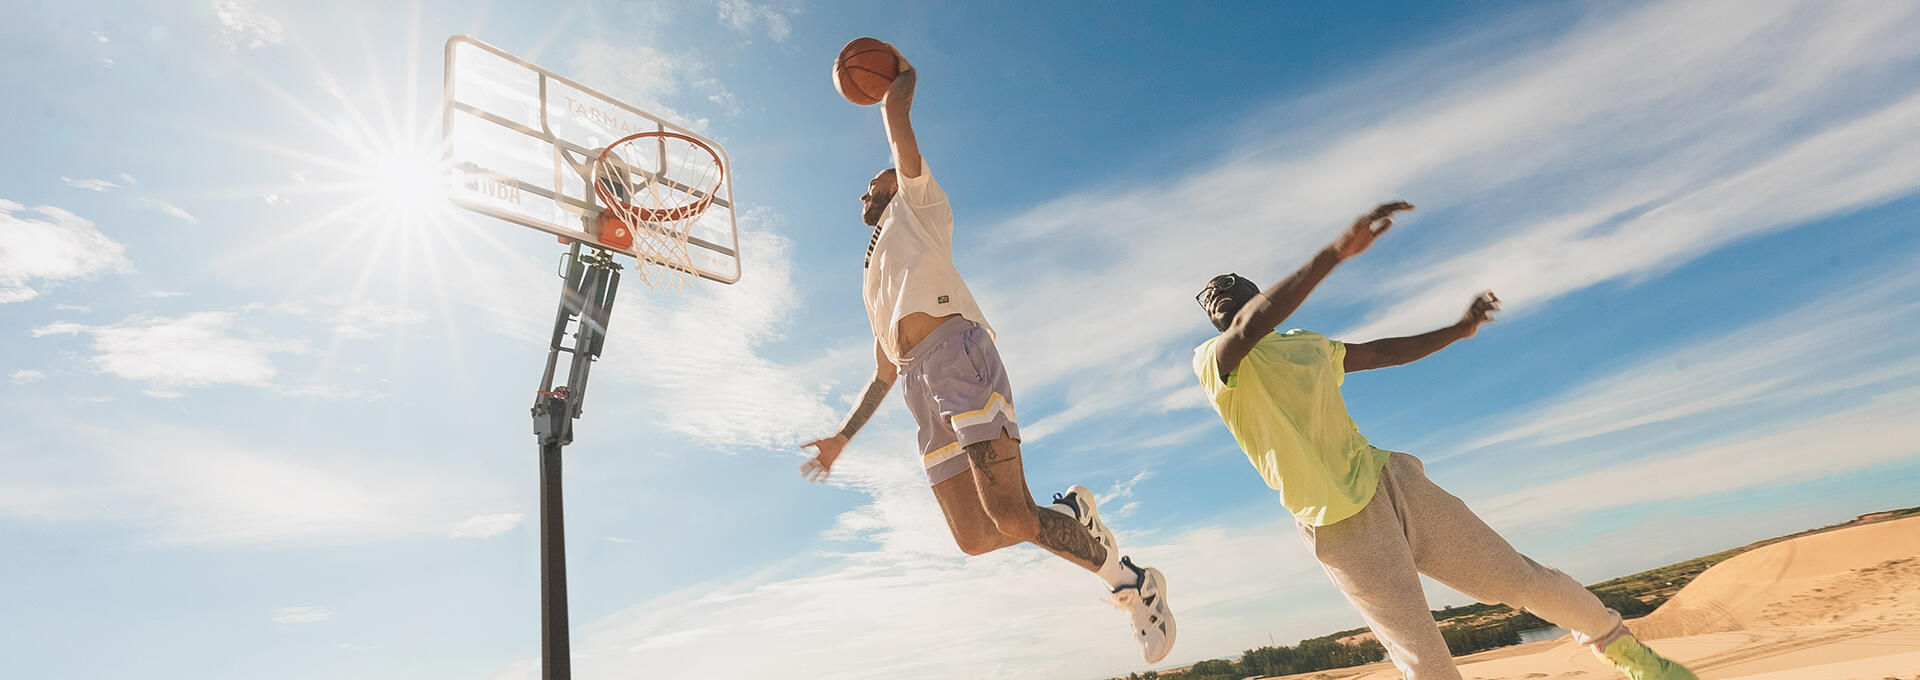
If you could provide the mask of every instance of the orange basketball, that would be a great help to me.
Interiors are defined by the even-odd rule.
[[[850,102],[863,107],[879,102],[900,70],[897,54],[890,45],[871,37],[860,37],[849,42],[840,52],[834,63],[834,83],[837,91]]]

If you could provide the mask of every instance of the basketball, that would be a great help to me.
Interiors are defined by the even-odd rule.
[[[840,52],[834,63],[834,84],[837,91],[850,102],[863,107],[880,102],[891,83],[899,72],[899,61],[895,51],[890,45],[872,37],[860,37],[849,42]]]

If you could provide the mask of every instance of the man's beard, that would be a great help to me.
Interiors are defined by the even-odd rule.
[[[887,206],[890,202],[891,196],[886,201],[874,200],[866,209],[863,213],[863,219],[864,223],[870,226],[878,226],[881,218],[884,214]]]

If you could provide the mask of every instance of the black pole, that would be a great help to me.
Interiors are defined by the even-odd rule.
[[[542,636],[542,680],[568,680],[570,676],[569,627],[562,492],[562,444],[557,440],[541,446],[540,528]],[[564,418],[567,411],[565,400],[556,398],[551,412]]]
[[[583,255],[577,242],[568,252],[568,266],[545,369],[532,414],[540,452],[541,651],[543,680],[570,680],[570,655],[562,483],[562,448],[572,441],[572,422],[579,417],[591,366],[604,345],[605,331],[619,278],[619,266],[606,252],[597,250]],[[559,353],[572,354],[566,385],[554,386]],[[572,348],[561,345],[570,324],[577,327]]]

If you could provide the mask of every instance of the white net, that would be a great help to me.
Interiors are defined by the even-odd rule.
[[[702,142],[674,132],[648,132],[625,137],[606,148],[597,159],[593,170],[596,195],[605,208],[601,216],[602,240],[629,240],[640,262],[634,271],[651,290],[678,290],[688,284],[696,270],[689,247],[689,237],[699,219],[716,197],[725,174],[719,155]]]

